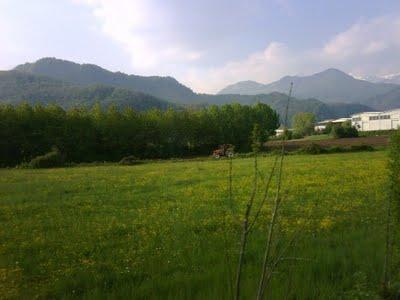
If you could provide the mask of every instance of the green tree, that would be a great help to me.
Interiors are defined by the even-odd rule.
[[[305,112],[301,112],[296,114],[293,116],[293,121],[292,121],[294,133],[295,135],[304,136],[311,135],[314,131],[314,130],[316,119],[315,115],[313,113]]]

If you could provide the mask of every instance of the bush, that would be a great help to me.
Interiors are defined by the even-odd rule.
[[[320,146],[320,145],[313,143],[312,143],[302,147],[299,151],[300,153],[309,154],[314,154],[312,155],[324,153],[327,151]]]
[[[397,131],[394,129],[390,129],[392,130],[388,130],[370,131],[363,131],[358,134],[361,136],[367,136],[365,137],[374,136],[389,136]]]
[[[140,160],[137,157],[133,156],[128,156],[123,158],[119,161],[119,165],[136,165],[141,164],[144,162]]]
[[[324,130],[322,131],[324,135],[325,134],[331,134],[334,126],[332,122],[328,122],[330,123],[326,124],[326,126]]]
[[[371,145],[367,145],[363,144],[365,145],[354,145],[350,147],[350,151],[356,152],[359,151],[374,151],[375,149]]]
[[[60,167],[64,166],[64,160],[63,156],[57,148],[53,148],[52,151],[44,155],[36,157],[30,161],[29,166],[32,168],[45,168]]]
[[[330,147],[328,150],[329,153],[342,153],[347,151],[348,150],[344,148],[339,146],[332,146],[334,147]]]
[[[285,140],[291,140],[293,137],[293,133],[292,131],[287,129],[286,127],[283,133],[283,137],[287,139]]]
[[[292,139],[300,139],[304,138],[304,135],[301,134],[297,132],[293,132],[292,135]]]
[[[334,138],[344,138],[357,137],[359,136],[358,133],[357,129],[355,127],[351,126],[351,122],[347,121],[345,122],[339,126],[333,126],[331,130],[331,132]]]

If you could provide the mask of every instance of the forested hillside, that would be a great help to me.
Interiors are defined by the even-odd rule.
[[[119,72],[111,72],[96,65],[88,64],[79,64],[69,61],[52,58],[43,58],[34,63],[27,63],[16,67],[15,70],[37,75],[42,75],[64,81],[76,85],[85,86],[99,84],[113,86],[131,90],[152,95],[159,98],[175,102],[182,102],[186,103],[196,102],[196,95],[192,90],[181,84],[175,79],[171,77],[129,75]]]
[[[65,82],[43,76],[33,75],[17,71],[0,71],[0,103],[18,104],[24,102],[31,104],[57,104],[64,108],[69,108],[82,105],[90,107],[99,102],[103,106],[107,106],[113,104],[119,107],[130,107],[139,110],[145,110],[153,108],[165,109],[175,105],[149,95],[125,89],[102,85],[96,85],[85,87],[75,86]]]

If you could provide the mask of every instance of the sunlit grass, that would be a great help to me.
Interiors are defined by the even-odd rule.
[[[236,264],[242,213],[251,188],[252,176],[252,159],[234,159],[234,210],[230,212],[227,198],[227,161],[157,162],[134,166],[106,166],[40,170],[26,170],[0,169],[0,297],[100,298],[221,299],[229,297],[228,273]],[[304,262],[282,264],[269,292],[274,298],[324,299],[341,297],[353,288],[362,273],[366,279],[368,288],[374,291],[380,283],[382,272],[383,243],[384,185],[386,173],[386,152],[373,152],[321,155],[296,155],[285,157],[284,188],[288,196],[283,205],[280,232],[289,234],[308,219],[307,228],[300,234],[295,251],[296,256],[307,258]],[[260,262],[270,207],[270,202],[263,211],[260,222],[251,236],[244,274],[243,297],[254,297],[261,269]],[[259,160],[261,170],[265,175],[274,162],[271,156]],[[228,269],[223,249],[227,248],[230,255]]]

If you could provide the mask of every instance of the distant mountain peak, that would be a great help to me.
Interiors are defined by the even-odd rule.
[[[329,76],[337,78],[354,79],[355,79],[354,77],[345,72],[335,68],[329,68],[325,70],[315,74],[311,75],[312,77]],[[305,77],[307,77],[306,75]]]

